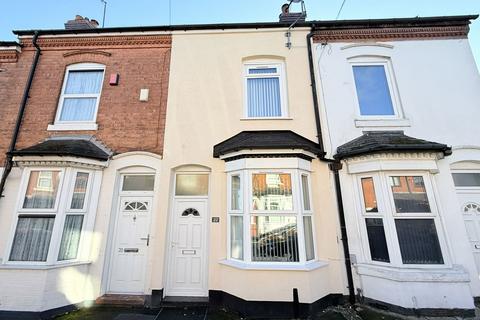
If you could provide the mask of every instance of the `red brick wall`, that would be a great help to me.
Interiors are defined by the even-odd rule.
[[[116,153],[132,151],[147,151],[162,155],[167,98],[171,43],[171,37],[167,35],[155,36],[123,36],[109,37],[105,36],[72,38],[40,38],[38,42],[42,51],[32,86],[16,149],[27,147],[42,141],[51,135],[93,135]],[[63,83],[66,67],[72,64],[85,62],[105,64],[105,75],[97,117],[98,131],[47,131],[48,124],[53,124]],[[15,77],[9,76],[3,80],[7,85],[7,109],[17,111],[25,81],[18,81],[20,73],[26,80],[25,69],[30,67],[34,50],[30,40],[26,40],[24,48],[16,67],[19,71]],[[139,93],[142,88],[149,89],[149,102],[139,102]],[[109,79],[111,73],[119,73],[120,79],[118,86],[109,86]],[[5,151],[4,134],[2,134],[0,150],[3,157]],[[6,116],[15,120],[10,111]],[[9,84],[18,82],[18,86]]]
[[[33,57],[33,51],[29,51],[18,54],[18,61],[12,60],[5,57],[0,59],[0,118],[1,122],[0,127],[0,167],[3,167],[5,159],[5,154],[9,147],[23,93],[29,72]]]

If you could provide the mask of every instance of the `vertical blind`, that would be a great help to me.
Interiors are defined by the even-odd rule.
[[[299,262],[297,225],[296,217],[290,216],[251,216],[251,236],[252,250],[251,255],[252,261],[277,262]]]
[[[306,255],[306,259],[307,261],[315,259],[314,258],[314,253],[313,234],[312,217],[310,216],[305,216],[303,217],[304,227],[305,247]]]
[[[19,217],[10,256],[10,261],[46,261],[55,218],[53,216],[39,217],[29,216],[31,217]]]
[[[234,210],[240,210],[241,208],[240,199],[241,201],[240,189],[240,185],[241,181],[240,180],[240,176],[236,175],[238,176],[232,176],[231,179],[231,209]]]
[[[389,254],[386,240],[383,222],[382,218],[365,218],[368,240],[370,249],[371,259],[374,261],[386,262],[390,262]]]
[[[281,110],[280,87],[279,78],[251,78],[247,80],[248,102],[248,117],[281,117]]]
[[[63,233],[61,241],[59,253],[58,258],[59,261],[75,259],[77,258],[78,251],[80,240],[83,221],[84,218],[83,215],[67,215],[65,221]]]
[[[438,238],[434,220],[432,219],[395,219],[395,222],[403,264],[442,264],[444,263]]]
[[[100,93],[103,77],[103,70],[89,70],[85,71],[69,71],[64,93],[65,97],[63,102],[62,111],[60,117],[60,121],[93,121],[95,114],[95,110],[98,97],[95,96]],[[78,95],[84,95],[83,97]]]

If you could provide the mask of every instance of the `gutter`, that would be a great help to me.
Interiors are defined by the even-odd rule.
[[[251,29],[278,28],[287,28],[291,25],[290,23],[270,22],[254,22],[252,23],[225,23],[203,24],[193,24],[162,26],[145,26],[123,27],[94,28],[90,29],[67,30],[63,29],[37,30],[14,30],[13,33],[18,36],[28,36],[38,32],[43,35],[96,34],[118,32],[144,32],[161,31],[165,32],[178,31],[206,30]],[[444,16],[424,17],[396,18],[374,19],[336,20],[319,20],[300,22],[296,22],[296,27],[312,27],[316,26],[317,29],[366,28],[379,28],[387,26],[408,27],[415,27],[466,25],[470,24],[470,20],[474,20],[478,18],[477,14],[473,15]]]
[[[345,215],[342,196],[339,172],[342,168],[342,164],[340,160],[336,159],[330,159],[325,157],[326,153],[324,148],[319,109],[318,96],[316,86],[312,48],[312,38],[314,34],[315,24],[312,24],[311,32],[306,35],[311,86],[317,133],[318,141],[321,151],[319,158],[320,160],[328,163],[330,169],[333,173],[335,186],[336,196],[341,234],[341,239],[343,247],[346,272],[347,274],[347,280],[349,292],[349,303],[354,304],[356,300],[350,255],[347,232],[346,228]]]
[[[29,74],[27,82],[21,102],[15,126],[9,148],[6,154],[4,169],[0,182],[0,198],[4,196],[3,193],[8,176],[10,173],[13,166],[13,157],[12,153],[15,149],[22,121],[25,111],[36,68],[41,54],[41,50],[37,43],[37,41],[39,34],[36,30],[32,39],[32,44],[36,49],[31,68]]]

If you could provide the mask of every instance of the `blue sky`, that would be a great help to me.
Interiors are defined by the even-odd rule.
[[[10,30],[17,29],[39,29],[62,28],[65,21],[72,18],[77,14],[96,19],[101,22],[103,11],[101,0],[18,0],[16,1],[4,1],[0,15],[0,40],[16,40]],[[286,0],[180,0],[170,0],[172,4],[172,24],[190,24],[207,23],[240,22],[277,21],[281,6]],[[347,0],[339,19],[355,19],[449,15],[474,14],[480,13],[480,0]],[[108,6],[105,27],[169,24],[169,0],[107,0]],[[335,18],[343,0],[305,0],[309,20],[331,20]],[[480,66],[480,19],[476,19],[471,26],[470,39],[472,48],[478,65]]]

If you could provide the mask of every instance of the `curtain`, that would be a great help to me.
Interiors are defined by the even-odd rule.
[[[305,249],[306,253],[306,261],[313,260],[315,256],[314,251],[313,237],[312,222],[312,217],[310,216],[305,216],[303,217],[304,227]]]
[[[70,209],[83,209],[85,198],[88,179],[89,174],[88,173],[78,172],[76,177],[73,194]]]
[[[78,251],[83,221],[83,215],[67,215],[65,221],[64,227],[58,258],[59,261],[65,260],[76,259]]]
[[[102,84],[103,76],[103,71],[70,71],[68,74],[67,85],[66,83],[65,94],[95,94],[100,93],[100,89]]]
[[[23,205],[23,208],[28,209],[54,209],[59,181],[60,172],[56,171],[31,171]]]
[[[278,117],[282,116],[281,109],[280,82],[278,76],[273,78],[251,78],[247,79],[247,85],[248,117]]]
[[[64,98],[63,105],[60,117],[60,121],[93,121],[94,117],[97,98]]]
[[[231,236],[231,258],[243,260],[243,216],[231,216],[231,232],[230,230]]]
[[[14,239],[12,249],[10,256],[10,261],[46,261],[53,227],[55,218],[52,216],[47,217],[19,217]]]
[[[306,175],[302,175],[301,177],[302,187],[304,210],[309,210],[311,209],[310,204],[308,178]]]
[[[100,93],[103,77],[103,71],[70,71],[68,74],[67,84],[66,85],[64,94],[67,95],[73,94],[78,95],[87,95],[84,97],[65,97],[63,102],[62,111],[60,117],[60,121],[92,121],[94,117],[97,98],[90,96]]]
[[[240,202],[241,198],[240,189],[240,185],[241,181],[240,180],[240,176],[232,176],[231,179],[231,209],[234,210],[240,210],[241,208],[241,204]]]

